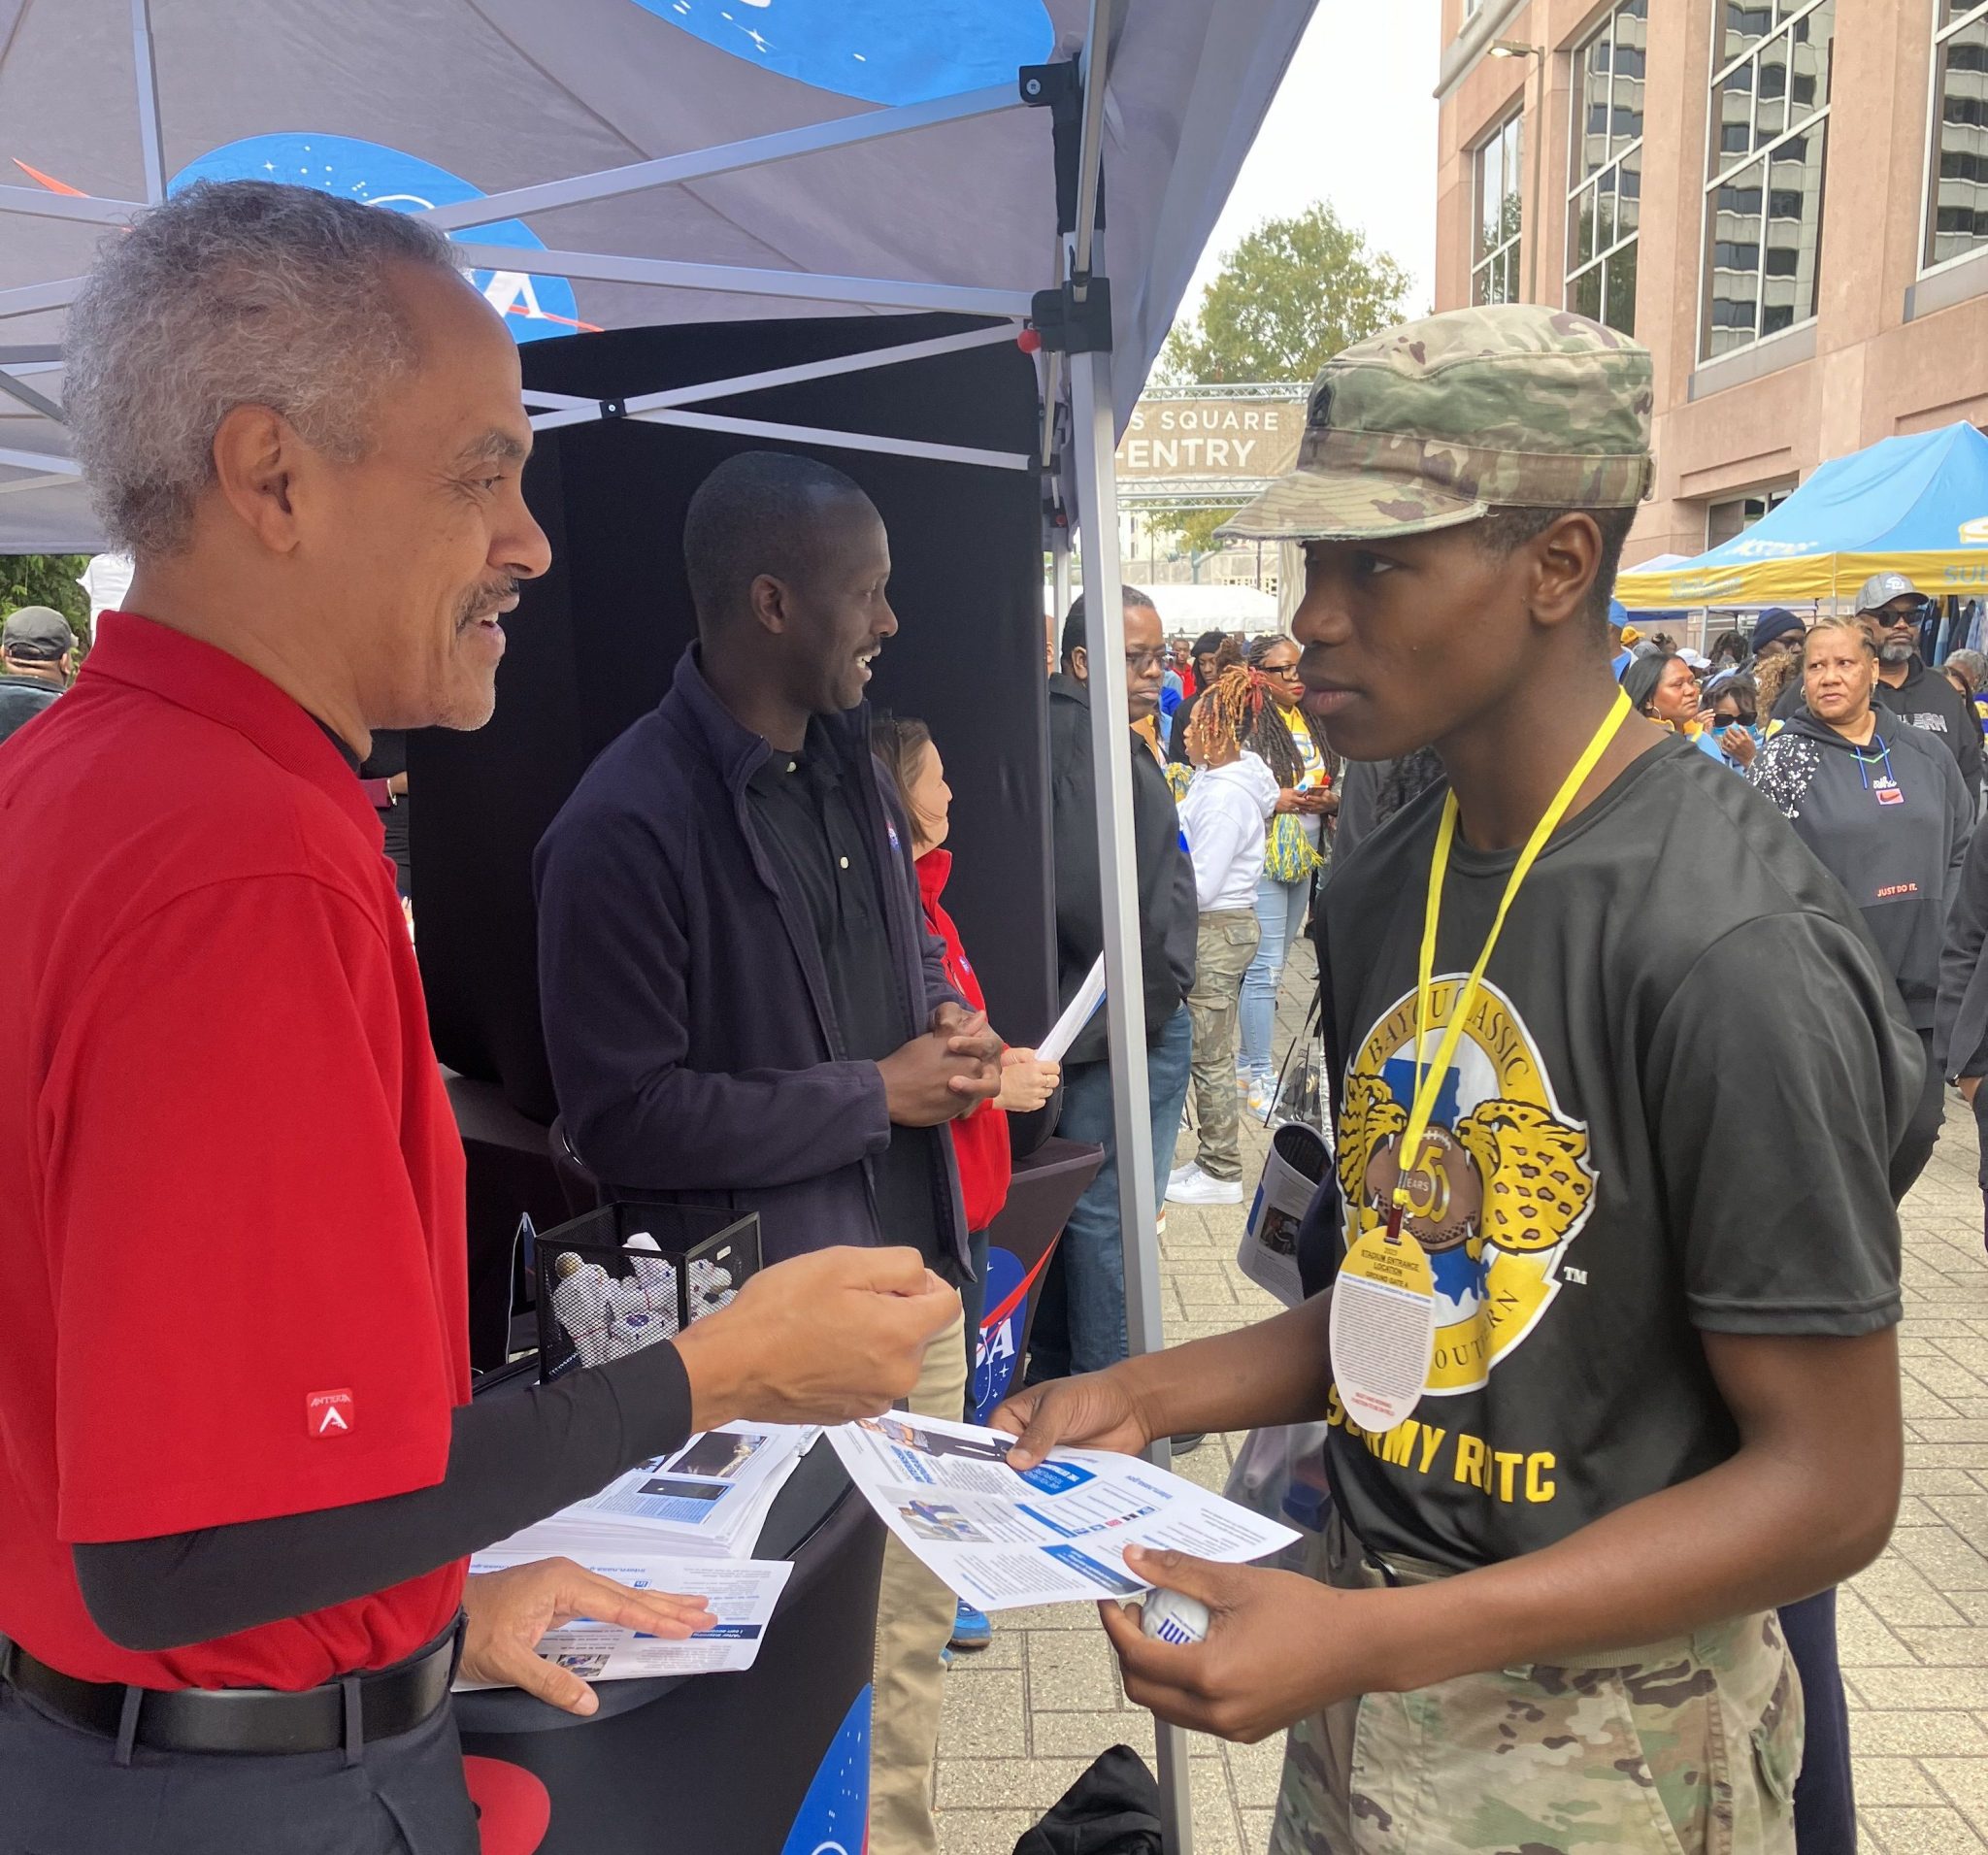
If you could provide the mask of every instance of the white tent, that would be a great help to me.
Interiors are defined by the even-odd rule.
[[[589,329],[774,315],[938,310],[999,319],[941,340],[946,346],[1012,339],[1033,318],[1043,333],[1044,435],[1039,455],[975,452],[701,414],[696,404],[813,374],[908,359],[905,349],[614,403],[628,416],[1043,473],[1062,585],[1069,519],[1083,529],[1101,647],[1093,651],[1110,1019],[1133,1344],[1161,1343],[1152,1188],[1126,755],[1113,447],[1313,4],[1307,0],[0,0],[0,552],[102,547],[60,427],[62,316],[98,239],[175,186],[199,178],[282,178],[429,216],[461,243],[465,266],[524,340]],[[1171,1732],[1161,1747],[1173,1847],[1187,1846],[1184,1748]],[[607,406],[535,395],[538,424],[603,417]]]
[[[1138,588],[1152,599],[1168,635],[1193,635],[1211,630],[1242,633],[1246,636],[1261,636],[1278,630],[1278,602],[1276,595],[1246,584],[1212,583],[1209,584],[1142,584]]]

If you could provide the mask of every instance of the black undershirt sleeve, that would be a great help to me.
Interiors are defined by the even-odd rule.
[[[83,1600],[98,1628],[122,1648],[146,1653],[200,1642],[337,1605],[404,1582],[482,1548],[594,1492],[637,1463],[679,1447],[690,1435],[691,1398],[688,1376],[674,1345],[663,1342],[520,1395],[470,1402],[454,1410],[446,1478],[434,1486],[365,1503],[134,1540],[72,1546]]]

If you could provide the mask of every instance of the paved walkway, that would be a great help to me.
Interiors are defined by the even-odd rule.
[[[1951,1100],[1946,1134],[1905,1211],[1906,1479],[1899,1527],[1885,1555],[1843,1593],[1839,1636],[1849,1693],[1864,1846],[1882,1855],[1970,1855],[1988,1850],[1988,1286],[1972,1117]],[[1003,1614],[988,1651],[957,1660],[948,1675],[937,1778],[941,1855],[1004,1855],[1101,1750],[1122,1740],[1152,1758],[1152,1719],[1125,1703],[1108,1646],[1087,1605]],[[1276,1312],[1276,1305],[1235,1268],[1242,1211],[1173,1208],[1162,1242],[1169,1343],[1226,1331]],[[1266,1849],[1281,1756],[1280,1740],[1246,1748],[1195,1738],[1191,1764],[1196,1855],[1260,1855]],[[1214,1438],[1179,1465],[1182,1473],[1219,1487],[1241,1438]],[[1243,1161],[1252,1185],[1263,1152],[1258,1129]],[[1293,966],[1286,1002],[1310,982]]]

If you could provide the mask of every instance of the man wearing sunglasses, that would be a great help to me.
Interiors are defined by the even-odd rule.
[[[1149,596],[1128,585],[1123,598],[1123,645],[1131,733],[1133,818],[1156,1198],[1164,1199],[1188,1085],[1193,1028],[1183,1001],[1195,978],[1199,915],[1195,881],[1171,789],[1139,726],[1156,713],[1167,654],[1161,618]],[[1128,1350],[1112,1088],[1105,1015],[1097,1013],[1065,1054],[1059,1135],[1105,1148],[1105,1164],[1071,1214],[1033,1326],[1029,1371],[1031,1382],[1102,1369],[1124,1358]],[[1092,651],[1081,594],[1069,609],[1061,641],[1061,671],[1049,679],[1048,719],[1059,996],[1067,1007],[1103,949],[1105,931],[1097,832],[1098,800],[1091,747]]]
[[[1978,809],[1982,775],[1982,733],[1970,704],[1941,675],[1928,668],[1920,654],[1921,626],[1934,606],[1903,573],[1885,572],[1871,577],[1859,591],[1857,610],[1874,628],[1879,657],[1878,702],[1907,722],[1939,737],[1955,756],[1971,799]]]

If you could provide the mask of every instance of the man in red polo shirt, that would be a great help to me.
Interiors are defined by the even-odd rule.
[[[423,1001],[378,820],[355,776],[374,727],[480,726],[491,713],[504,613],[549,555],[518,482],[530,446],[514,344],[425,225],[304,189],[238,182],[190,189],[108,246],[69,322],[67,413],[106,525],[137,557],[128,612],[105,614],[88,667],[57,712],[0,751],[0,902],[16,980],[0,991],[0,1850],[468,1855],[478,1844],[447,1701],[466,1556],[709,1425],[737,1416],[829,1420],[881,1408],[914,1383],[925,1342],[959,1316],[912,1252],[830,1250],[763,1272],[729,1308],[680,1338],[514,1400],[468,1402],[462,1155],[428,1040]],[[699,1601],[639,1596],[557,1563],[472,1583],[465,1668],[589,1711],[584,1686],[528,1653],[544,1627],[581,1612],[681,1636],[705,1618]]]

